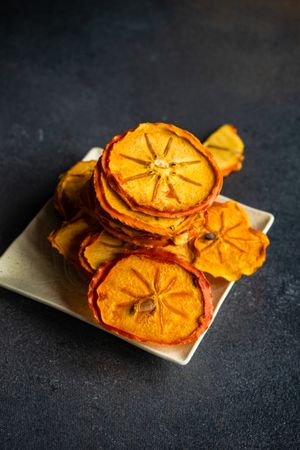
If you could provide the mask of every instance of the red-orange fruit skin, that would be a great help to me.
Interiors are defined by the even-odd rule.
[[[80,263],[82,267],[87,273],[92,274],[94,273],[94,271],[87,261],[84,254],[85,248],[90,245],[94,243],[97,239],[101,231],[98,231],[98,232],[90,234],[85,237],[81,243],[78,255]]]
[[[129,243],[133,245],[139,246],[152,247],[163,247],[171,244],[172,240],[165,237],[159,235],[155,235],[147,232],[142,233],[142,232],[137,230],[138,234],[135,236],[129,236],[124,232],[120,230],[122,229],[117,230],[110,226],[109,220],[104,213],[98,214],[96,212],[96,217],[101,225],[106,231],[114,236],[119,239]]]

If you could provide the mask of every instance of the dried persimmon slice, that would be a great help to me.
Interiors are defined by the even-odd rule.
[[[237,132],[237,129],[231,125],[226,124],[219,128],[207,138],[203,144],[213,155],[224,177],[234,171],[238,171],[242,168],[242,164],[244,157],[244,144]]]
[[[164,236],[172,236],[180,233],[185,230],[189,229],[197,214],[186,217],[184,216],[177,218],[156,217],[137,211],[132,210],[122,199],[117,193],[112,190],[103,174],[96,171],[95,174],[95,184],[98,188],[96,190],[98,199],[101,206],[112,218],[116,219],[126,225],[137,229]]]
[[[209,284],[202,273],[181,259],[170,253],[164,252],[140,250],[120,257],[101,266],[94,276],[90,284],[88,297],[90,306],[98,323],[103,327],[120,335],[139,341],[144,341],[167,345],[188,343],[193,341],[208,328],[212,315],[212,296]]]
[[[79,193],[78,202],[81,211],[93,217],[95,216],[97,208],[99,207],[94,188],[93,180],[93,176],[91,176],[86,182]]]
[[[247,215],[240,205],[233,201],[229,201],[223,204],[215,203],[207,212],[207,221],[203,230],[194,242],[196,257],[193,263],[198,269],[208,273],[216,277],[222,277],[229,281],[237,280],[243,275],[250,275],[256,271],[264,262],[266,258],[266,249],[269,244],[269,240],[267,236],[261,232],[252,228]]]
[[[102,156],[102,167],[105,175],[110,185],[132,209],[146,213],[153,216],[174,218],[206,210],[212,203],[222,188],[222,175],[210,152],[205,149],[197,138],[190,133],[175,126],[161,123],[146,123],[138,125],[138,127],[112,139],[107,145]],[[95,170],[95,176],[102,169],[99,161]],[[95,177],[95,183],[96,193],[98,190],[97,181]]]
[[[122,254],[128,246],[125,242],[119,239],[104,230],[99,232],[90,234],[83,240],[80,246],[79,255],[79,259],[81,264],[85,270],[92,273],[96,271],[100,265],[110,260],[115,258],[118,254]]]
[[[95,229],[95,222],[93,222],[89,216],[81,216],[77,217],[70,221],[63,222],[61,226],[57,229],[51,232],[48,238],[53,248],[55,248],[64,258],[80,268],[82,268],[78,255],[81,243],[83,239]]]
[[[161,247],[173,243],[167,236],[163,236],[150,233],[132,228],[125,225],[118,221],[114,220],[102,213],[101,214],[98,210],[97,215],[97,219],[104,229],[108,232],[116,237],[129,243],[133,245],[139,246],[152,247],[156,246]]]
[[[64,174],[62,176],[56,188],[54,199],[54,204],[59,213],[66,219],[70,219],[74,217],[82,207],[80,195],[86,183],[91,177],[97,161],[92,160],[90,161],[81,161],[73,166]]]
[[[194,259],[194,254],[193,250],[189,244],[190,243],[182,243],[184,244],[179,244],[175,245],[175,244],[168,245],[163,248],[163,251],[171,252],[172,253],[183,259],[189,263],[192,264]]]

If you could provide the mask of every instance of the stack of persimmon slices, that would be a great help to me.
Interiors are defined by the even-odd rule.
[[[193,135],[172,125],[147,123],[116,137],[106,146],[102,157],[97,163],[94,173],[94,186],[97,198],[101,208],[98,217],[104,228],[116,236],[137,245],[166,245],[171,242],[188,241],[196,234],[203,223],[203,212],[211,205],[222,188],[222,176],[212,156]]]
[[[234,127],[227,125],[222,126],[206,140],[203,146],[197,138],[190,133],[175,126],[162,123],[145,123],[111,139],[98,161],[82,161],[76,164],[61,177],[56,189],[54,205],[64,220],[61,226],[50,234],[49,239],[52,245],[69,261],[87,275],[90,281],[88,301],[96,319],[101,326],[123,336],[137,340],[170,345],[192,342],[207,328],[212,316],[212,296],[210,287],[202,272],[231,281],[254,272],[264,263],[269,242],[267,236],[252,228],[245,212],[236,202],[217,203],[216,198],[222,187],[223,177],[233,171],[241,169],[244,146]]]

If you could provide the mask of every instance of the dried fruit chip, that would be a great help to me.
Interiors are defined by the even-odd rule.
[[[149,233],[144,231],[144,232],[127,226],[117,221],[112,219],[104,214],[97,211],[97,218],[99,222],[105,230],[121,240],[123,240],[137,246],[143,246],[150,247],[157,246],[161,247],[172,243],[172,241],[167,237],[162,236]]]
[[[155,216],[174,218],[206,210],[212,203],[220,191],[222,184],[222,175],[211,155],[192,134],[172,125],[157,123],[145,123],[115,138],[107,144],[102,159],[102,168],[108,181],[111,186],[131,208]],[[97,163],[95,174],[101,170],[101,162]],[[95,187],[98,192],[97,181],[95,178]]]
[[[71,262],[81,269],[81,266],[78,255],[81,243],[85,236],[95,230],[95,225],[88,216],[75,217],[72,221],[65,222],[56,230],[52,231],[48,237],[48,239],[53,247],[57,249],[60,254],[64,256],[65,259]]]
[[[255,272],[264,263],[266,256],[266,249],[269,244],[269,241],[266,235],[250,227],[249,219],[243,209],[235,201],[229,201],[223,204],[215,203],[207,212],[207,222],[204,230],[194,242],[196,257],[194,264],[198,269],[209,273],[215,277],[222,277],[230,281],[238,280],[242,275],[249,275]]]
[[[98,207],[98,203],[95,192],[93,182],[93,176],[91,176],[86,182],[79,193],[79,197],[78,200],[80,208],[84,213],[88,214],[93,217],[95,216],[95,213]]]
[[[192,239],[196,238],[203,229],[205,225],[206,219],[206,212],[203,214],[199,213],[198,215],[194,216],[193,221],[190,227],[191,228],[186,231],[182,231],[180,234],[173,236],[172,240],[174,244],[179,246],[182,245],[189,243]]]
[[[166,252],[138,251],[101,265],[89,285],[89,303],[96,319],[103,327],[120,335],[140,341],[145,341],[168,345],[192,342],[208,327],[212,314],[212,294],[208,283],[202,273],[174,255]]]
[[[99,266],[105,262],[114,258],[119,254],[122,254],[128,246],[125,242],[121,240],[116,238],[106,231],[102,231],[95,233],[91,234],[86,237],[81,244],[79,254],[79,258],[80,262],[84,269],[91,273],[95,271]]]
[[[194,254],[193,250],[188,243],[183,243],[185,244],[174,245],[176,244],[169,245],[164,247],[163,250],[169,252],[173,253],[179,257],[183,259],[189,263],[192,264],[194,259]]]
[[[103,174],[98,171],[95,171],[95,186],[98,199],[102,208],[113,218],[118,220],[126,225],[137,229],[164,236],[172,236],[189,229],[196,217],[198,218],[199,214],[195,214],[187,217],[183,216],[178,218],[155,217],[141,212],[132,210],[120,197],[120,196],[111,189]]]
[[[97,161],[80,161],[65,173],[61,178],[56,188],[54,200],[55,207],[62,216],[67,219],[73,218],[81,208],[80,198],[80,194],[87,181],[91,178],[96,162]]]
[[[80,246],[79,259],[82,266],[85,270],[91,273],[95,272],[99,267],[102,264],[114,258],[118,255],[122,254],[126,251],[133,251],[138,245],[132,245],[132,243],[119,239],[107,231],[104,230],[96,233],[92,233],[85,237]],[[164,247],[162,250],[173,253],[191,264],[195,256],[194,255],[192,250],[188,244],[175,245],[174,243]],[[141,241],[139,247],[149,247],[148,243],[147,241],[145,246]]]
[[[237,129],[230,125],[223,125],[210,135],[203,144],[212,154],[222,172],[223,176],[228,176],[231,172],[240,170],[242,166],[242,162],[244,158],[243,151],[244,153],[244,144],[243,142],[237,133]]]

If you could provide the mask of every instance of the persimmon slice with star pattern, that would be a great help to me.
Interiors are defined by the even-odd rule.
[[[222,277],[229,281],[234,281],[239,279],[243,275],[250,275],[256,271],[264,262],[266,258],[266,249],[269,244],[269,240],[267,236],[261,232],[252,228],[247,215],[240,205],[232,200],[222,204],[216,202],[207,212],[207,221],[203,230],[194,242],[196,257],[193,263],[199,270],[206,272],[216,277]]]
[[[82,207],[81,194],[86,182],[91,178],[97,161],[92,160],[90,161],[80,161],[69,169],[66,173],[62,175],[56,189],[54,199],[54,205],[57,210],[64,218],[69,220],[75,216]]]
[[[169,345],[188,343],[193,341],[208,328],[212,315],[212,296],[209,284],[202,273],[181,259],[170,253],[166,252],[139,250],[110,261],[100,267],[90,282],[88,295],[89,303],[95,318],[102,327],[117,334],[139,341],[143,341]]]
[[[219,128],[207,138],[203,144],[212,154],[224,176],[228,175],[234,171],[238,171],[242,168],[242,164],[244,157],[244,144],[237,132],[237,129],[230,125],[226,124]]]
[[[222,186],[222,175],[210,152],[205,149],[197,138],[190,133],[175,126],[162,123],[145,123],[114,138],[107,144],[102,157],[95,170],[95,188],[98,197],[97,172],[101,171],[101,164],[105,176],[110,185],[132,209],[154,216],[174,218],[206,210],[213,202],[220,191]]]

